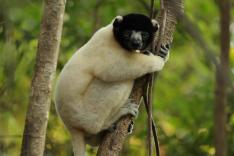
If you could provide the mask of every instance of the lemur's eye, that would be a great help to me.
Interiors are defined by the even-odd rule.
[[[148,32],[144,31],[142,31],[141,34],[143,39],[148,39],[150,35],[149,34]]]
[[[132,30],[126,30],[126,32],[125,30],[123,34],[124,38],[130,38],[132,32],[130,31]]]

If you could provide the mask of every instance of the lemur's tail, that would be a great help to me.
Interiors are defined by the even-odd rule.
[[[85,156],[85,142],[84,133],[82,131],[76,130],[72,130],[71,133],[72,141],[74,156]]]

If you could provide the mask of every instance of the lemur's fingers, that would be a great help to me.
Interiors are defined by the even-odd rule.
[[[166,58],[167,54],[168,56],[170,46],[168,45],[170,44],[165,44],[167,45],[161,45],[159,52],[159,56],[163,57],[161,58]]]
[[[161,45],[161,49],[163,50],[167,50],[169,49],[165,46],[167,45]]]
[[[167,44],[165,45],[167,49],[170,49],[170,44]]]
[[[128,134],[131,134],[133,131],[134,126],[134,122],[132,121],[129,126],[128,129]]]
[[[143,53],[143,54],[148,55],[152,54],[151,53],[151,51],[147,50],[146,49]]]
[[[161,48],[159,52],[163,54],[167,54],[169,50],[167,49],[165,49]]]
[[[160,50],[158,55],[163,58],[165,58],[167,56],[168,52],[165,50],[162,49]]]
[[[171,45],[167,44],[165,45],[161,45],[160,47],[159,54],[158,55],[163,58],[167,58],[165,57],[167,56],[169,52],[170,46]],[[145,50],[143,53],[143,54],[148,55],[152,54],[152,52],[148,50]]]
[[[161,49],[169,52],[170,46],[171,45],[167,44],[165,45],[161,45]]]

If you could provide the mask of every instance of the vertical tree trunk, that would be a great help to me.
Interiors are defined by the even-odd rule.
[[[226,156],[227,152],[226,120],[227,116],[226,108],[227,96],[227,88],[229,68],[229,62],[230,40],[230,7],[231,5],[230,0],[219,0],[218,2],[220,13],[220,31],[221,29],[220,38],[221,49],[220,59],[220,63],[217,69],[216,74],[216,80],[215,101],[214,120],[215,126],[214,125],[215,140],[215,156]]]
[[[59,46],[61,37],[63,20],[65,4],[66,0],[44,0],[44,8],[41,25],[41,31],[39,39],[38,47],[37,51],[35,71],[34,76],[32,81],[31,92],[28,109],[27,111],[23,139],[22,143],[21,156],[42,156],[44,151],[45,139],[47,125],[49,113],[50,104],[51,100],[51,86],[54,74],[56,69]]]
[[[129,125],[133,122],[133,120],[130,115],[129,115],[122,117],[117,124],[116,130],[110,133],[107,133],[102,142],[98,150],[97,156],[118,156],[122,148],[124,141],[127,136],[128,130]],[[163,44],[172,42],[172,37],[173,33],[175,30],[175,26],[177,22],[177,17],[181,15],[183,11],[183,0],[164,0],[164,5],[167,12],[167,19],[166,23],[165,36],[163,36],[162,41]],[[145,77],[144,77],[135,81],[134,87],[130,96],[131,99],[137,104],[139,104],[142,96],[143,94],[143,88],[146,81]],[[163,18],[160,15],[158,18],[159,23],[162,23]]]

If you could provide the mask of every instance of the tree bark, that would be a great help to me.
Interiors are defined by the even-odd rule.
[[[215,156],[226,156],[227,154],[227,130],[226,126],[227,116],[226,108],[227,98],[227,92],[229,72],[229,62],[230,40],[230,8],[231,4],[230,0],[219,0],[218,2],[220,14],[220,45],[221,43],[220,49],[221,53],[220,54],[220,63],[216,71],[216,85],[215,96],[214,119],[215,151]]]
[[[117,124],[116,130],[110,133],[107,133],[102,142],[98,150],[97,156],[118,156],[122,148],[124,141],[127,136],[129,125],[133,122],[133,118],[129,115],[122,117]],[[175,26],[177,22],[177,18],[182,14],[183,10],[183,0],[164,0],[164,3],[165,9],[167,13],[167,17],[165,33],[162,39],[163,44],[172,42],[172,37],[173,33],[175,30]],[[143,77],[135,81],[134,87],[130,96],[131,100],[132,98],[136,104],[140,104],[141,98],[143,94],[143,88],[146,81],[145,77]],[[157,19],[158,19],[159,23],[161,24],[163,20],[161,16],[159,15]]]
[[[29,100],[29,104],[26,116],[25,126],[22,143],[21,156],[42,156],[44,151],[45,139],[47,125],[48,121],[49,111],[51,99],[51,87],[56,68],[59,48],[61,37],[63,21],[64,12],[66,0],[44,0],[44,7],[41,25],[41,30],[38,45],[36,60],[35,71],[32,82],[30,99]]]

